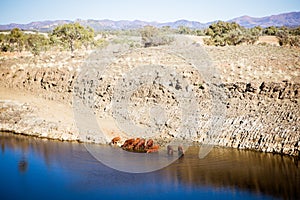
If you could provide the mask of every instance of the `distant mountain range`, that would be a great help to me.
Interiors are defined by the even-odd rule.
[[[149,22],[137,20],[133,21],[124,20],[116,21],[106,19],[102,20],[92,20],[94,19],[84,20],[79,19],[74,21],[86,26],[91,26],[95,31],[104,30],[109,30],[132,29],[136,29],[148,25],[159,27],[168,26],[172,28],[177,28],[180,26],[184,26],[188,27],[192,29],[202,29],[207,27],[214,22],[202,23],[195,21],[184,20],[180,20],[173,22],[160,23],[158,22]],[[273,26],[284,26],[293,27],[300,26],[300,12],[290,12],[281,14],[258,18],[247,16],[243,16],[229,20],[229,22],[236,22],[242,26],[249,28],[249,27],[260,26],[264,27]],[[46,32],[51,30],[58,25],[74,22],[69,20],[56,20],[54,21],[44,21],[32,22],[28,24],[17,24],[13,23],[4,25],[0,25],[0,30],[10,30],[15,27],[25,30],[35,30],[43,32]]]
[[[245,27],[250,27],[259,26],[263,27],[276,26],[284,26],[291,27],[300,26],[300,12],[289,12],[291,13],[286,13],[282,14],[269,16],[260,18],[256,18],[248,16],[244,16],[232,19],[228,21],[233,21]]]

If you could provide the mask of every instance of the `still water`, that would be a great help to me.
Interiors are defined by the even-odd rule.
[[[284,156],[224,148],[214,148],[205,159],[198,159],[198,147],[190,147],[184,157],[165,168],[155,172],[140,174],[133,174],[117,171],[102,164],[89,154],[83,144],[64,142],[52,141],[0,132],[1,155],[0,164],[0,200],[13,199],[133,199],[262,199],[300,199],[300,169],[297,160]]]

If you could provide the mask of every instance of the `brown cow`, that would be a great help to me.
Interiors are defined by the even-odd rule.
[[[141,139],[140,138],[136,138],[134,142],[133,141],[133,146],[135,146],[139,143]]]
[[[133,139],[130,139],[126,140],[122,146],[120,147],[124,148],[128,147],[128,146],[133,144],[135,140],[136,139],[131,138]]]
[[[149,139],[146,144],[146,148],[148,149],[152,147],[153,145],[153,140],[151,139]]]
[[[133,151],[134,150],[134,146],[131,144],[132,145],[128,145],[126,148],[127,151]]]
[[[145,146],[145,139],[140,139],[139,143],[135,146],[134,150],[144,150]]]
[[[146,153],[150,153],[157,152],[159,148],[159,146],[157,145],[152,146],[150,149],[148,149]]]
[[[112,144],[115,144],[121,140],[122,139],[118,136],[119,137],[114,137],[111,141]]]

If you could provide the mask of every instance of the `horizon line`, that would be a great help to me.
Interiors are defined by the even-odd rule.
[[[126,19],[110,19],[106,18],[100,19],[96,19],[90,18],[86,19],[82,18],[72,19],[48,19],[34,20],[26,23],[22,23],[12,22],[4,24],[0,24],[1,25],[9,25],[13,24],[26,25],[32,23],[50,21],[50,22],[59,21],[69,21],[74,22],[82,20],[83,21],[91,20],[95,20],[102,21],[107,20],[115,22],[122,21],[126,21],[131,22],[138,21],[150,23],[157,23],[161,24],[166,23],[173,23],[179,21],[183,21],[183,20],[191,22],[197,22],[202,24],[206,24],[217,21],[229,21],[237,18],[244,17],[249,17],[253,18],[258,19],[266,17],[276,16],[278,15],[296,13],[300,13],[300,11],[290,11],[292,12],[288,12],[282,13],[269,15],[261,17],[255,17],[247,15],[243,15],[232,18],[228,20],[224,20],[218,19],[206,22],[202,22],[185,18],[178,19],[173,21],[167,21],[163,22],[159,21],[152,21],[137,19],[132,20]]]

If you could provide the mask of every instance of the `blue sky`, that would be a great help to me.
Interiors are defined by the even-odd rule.
[[[140,19],[138,20],[165,22],[170,21],[175,21],[181,19],[193,20],[203,22],[207,22],[217,20],[226,20],[243,15],[247,15],[255,17],[259,17],[288,12],[296,11],[300,11],[300,0],[208,0],[204,1],[200,0],[125,0],[66,0],[0,0],[0,24],[15,23],[28,23],[34,21],[48,20],[65,19],[73,20],[78,19],[101,19],[124,20],[131,20]]]

